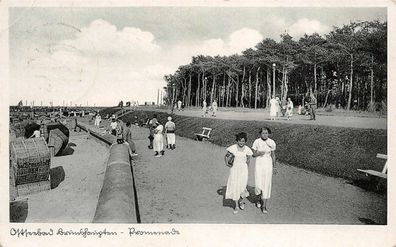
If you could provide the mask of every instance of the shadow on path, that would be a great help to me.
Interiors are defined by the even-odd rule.
[[[14,222],[21,223],[25,222],[26,219],[28,215],[28,199],[18,201],[10,202],[10,222]]]
[[[65,172],[62,166],[57,166],[59,167],[51,168],[50,171],[50,175],[51,189],[53,189],[57,188],[60,183],[64,181],[65,177]]]

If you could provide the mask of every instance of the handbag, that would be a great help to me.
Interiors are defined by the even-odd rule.
[[[228,152],[227,151],[226,158],[226,164],[228,167],[232,167],[234,162],[234,155],[232,153]]]

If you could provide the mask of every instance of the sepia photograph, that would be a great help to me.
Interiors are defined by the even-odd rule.
[[[178,225],[224,225],[259,228],[264,225],[289,225],[372,226],[387,227],[389,223],[388,132],[389,93],[388,8],[383,6],[201,6],[77,6],[33,6],[8,6],[8,114],[9,174],[9,208],[8,223],[17,226],[6,230],[11,235],[38,235],[21,229],[32,224],[62,224],[77,223],[94,228],[99,224],[133,224],[124,232],[100,232],[76,229],[67,231],[56,229],[53,235],[96,235],[139,234],[139,226],[168,226],[165,230],[149,229],[142,234],[179,235]],[[51,235],[52,229],[38,234]]]

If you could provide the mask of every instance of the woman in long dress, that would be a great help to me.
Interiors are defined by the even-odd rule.
[[[158,122],[157,122],[153,125],[155,126],[154,133],[153,148],[155,153],[155,157],[161,157],[163,154],[164,156],[164,150],[163,148],[164,144],[163,135],[163,131],[164,127]]]
[[[291,118],[293,114],[293,110],[294,106],[292,100],[291,102],[291,98],[288,98],[287,101],[286,115],[288,120],[291,120]]]
[[[248,165],[250,161],[250,158],[253,153],[251,149],[246,145],[247,137],[246,133],[242,132],[236,135],[236,141],[237,143],[227,148],[227,153],[225,159],[226,165],[228,165],[228,158],[231,153],[233,155],[234,159],[227,182],[227,186],[225,196],[226,199],[231,199],[235,201],[234,213],[238,213],[238,208],[242,210],[244,209],[244,204],[243,199],[249,195],[247,190],[248,174]]]
[[[271,133],[269,128],[265,127],[260,130],[260,138],[255,140],[252,147],[253,151],[253,156],[256,160],[255,163],[255,194],[261,196],[257,203],[256,201],[256,206],[261,209],[263,213],[267,213],[267,201],[271,196],[271,192],[273,169],[275,166],[275,155],[276,145],[274,141],[268,137]]]
[[[276,99],[275,99],[273,95],[272,97],[269,103],[270,103],[270,118],[271,120],[275,120],[277,114],[278,108],[278,103]]]

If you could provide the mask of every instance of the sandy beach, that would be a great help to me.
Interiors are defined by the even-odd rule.
[[[92,137],[88,137],[86,132],[76,132],[70,131],[71,136],[67,147],[60,156],[52,157],[50,177],[51,175],[51,190],[29,195],[18,199],[26,205],[18,220],[23,221],[24,217],[26,223],[74,223],[78,222],[83,223],[87,223],[92,222],[97,204],[99,193],[102,187],[105,168],[108,155],[108,149],[106,145],[96,140]]]

